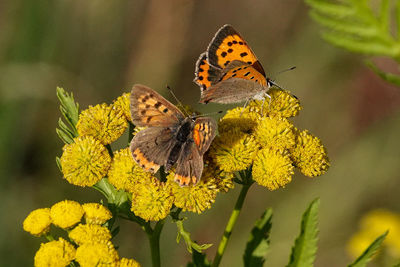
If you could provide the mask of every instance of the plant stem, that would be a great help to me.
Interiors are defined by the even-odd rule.
[[[217,267],[220,263],[230,237],[237,220],[243,205],[245,198],[250,187],[252,183],[247,183],[243,185],[243,186],[240,193],[230,217],[225,229],[224,233],[218,247],[218,249],[212,264],[212,267]]]
[[[150,225],[149,227],[145,227],[145,230],[149,239],[151,252],[152,264],[153,267],[159,267],[161,266],[160,255],[160,246],[159,244],[161,232],[163,228],[165,221],[165,219],[158,221],[153,229],[151,229]]]

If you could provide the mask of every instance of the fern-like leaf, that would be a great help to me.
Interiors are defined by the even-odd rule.
[[[60,127],[56,129],[57,134],[64,143],[68,144],[72,143],[74,138],[78,136],[78,133],[76,127],[79,117],[79,104],[74,101],[73,94],[68,94],[63,88],[57,87],[57,96],[60,102],[60,110],[67,124],[60,118],[58,123]]]
[[[388,233],[389,232],[385,232],[384,234],[380,236],[363,252],[361,256],[356,259],[353,263],[348,266],[349,267],[365,267],[370,260],[372,259],[373,255],[377,252]]]
[[[288,267],[312,267],[315,259],[317,249],[318,233],[318,219],[319,199],[317,199],[312,202],[303,215],[301,223],[301,228],[300,233],[295,242],[294,246],[292,250]]]

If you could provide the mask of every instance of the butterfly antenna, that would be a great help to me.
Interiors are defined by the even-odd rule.
[[[191,116],[191,118],[195,118],[207,116],[216,114],[220,114],[224,112],[221,110],[222,111],[213,112],[204,114],[194,115],[196,116]]]
[[[168,90],[176,101],[182,108],[184,113],[189,117],[190,116],[186,111],[183,105],[176,96],[173,92],[169,85],[166,86]]]
[[[285,72],[286,72],[296,69],[296,66],[292,66],[292,67],[282,70],[277,73],[276,74],[276,75],[281,74]]]

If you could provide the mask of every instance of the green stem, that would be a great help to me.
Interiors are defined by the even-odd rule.
[[[160,237],[165,221],[165,219],[158,221],[153,229],[151,229],[150,225],[149,227],[145,227],[145,230],[149,239],[150,247],[151,251],[152,265],[154,267],[159,267],[161,266],[160,255]]]
[[[223,235],[218,247],[217,254],[216,254],[212,264],[212,267],[217,267],[220,263],[230,237],[237,220],[243,205],[246,196],[249,189],[251,185],[251,183],[249,184],[244,184],[237,200],[233,211],[232,211],[231,215],[227,224]]]

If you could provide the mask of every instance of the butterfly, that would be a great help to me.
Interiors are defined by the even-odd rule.
[[[264,69],[247,43],[241,36],[232,26],[227,24],[220,28],[208,46],[207,51],[201,54],[196,64],[195,77],[194,82],[200,86],[201,92],[201,96],[200,103],[206,103],[210,102],[221,103],[236,103],[246,100],[246,104],[250,99],[263,100],[270,95],[266,93],[272,85],[276,85],[268,77],[267,79]]]
[[[202,117],[186,116],[175,106],[149,87],[137,84],[132,87],[130,99],[130,109],[133,122],[136,126],[143,127],[148,127],[136,134],[131,141],[130,148],[133,158],[144,170],[156,173],[161,166],[164,166],[166,171],[170,170],[172,166],[176,165],[175,175],[174,180],[182,186],[186,186],[190,184],[195,184],[200,180],[203,169],[203,155],[208,149],[216,134],[217,125],[213,119],[208,117]]]

